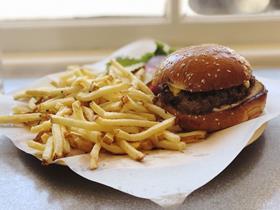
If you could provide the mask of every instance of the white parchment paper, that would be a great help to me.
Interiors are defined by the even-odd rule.
[[[149,199],[164,207],[177,205],[181,204],[188,195],[211,180],[227,167],[247,144],[258,128],[271,119],[276,117],[280,114],[280,110],[279,106],[280,102],[279,81],[257,78],[263,82],[269,91],[265,113],[260,117],[224,130],[214,133],[205,141],[193,144],[189,144],[187,148],[184,152],[163,151],[151,151],[145,158],[143,162],[136,162],[125,156],[115,156],[107,154],[102,154],[99,168],[93,171],[88,169],[89,161],[89,155],[82,155],[59,159],[57,163],[66,165],[76,173],[85,178],[105,185],[138,197]],[[140,40],[124,47],[108,58],[96,64],[88,65],[92,70],[101,72],[104,68],[104,66],[110,58],[121,55],[128,55],[132,57],[137,57],[142,55],[143,53],[152,51],[156,48],[153,40]],[[36,156],[36,152],[26,145],[26,141],[31,139],[35,136],[23,127],[0,127],[0,134],[4,134],[13,142],[15,146],[25,152]],[[11,95],[0,96],[0,115],[6,115],[10,113],[12,108],[16,102],[13,100]],[[57,78],[58,74],[47,76],[35,82],[28,87],[35,87],[46,86],[50,80]]]

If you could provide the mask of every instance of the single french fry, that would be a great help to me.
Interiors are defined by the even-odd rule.
[[[44,144],[46,144],[47,141],[50,136],[48,133],[45,133],[41,135],[41,142]]]
[[[158,147],[164,149],[179,151],[183,151],[186,147],[186,143],[182,142],[173,142],[165,140],[160,140],[162,141],[158,141],[156,145]]]
[[[64,136],[61,130],[61,126],[58,124],[52,124],[52,131],[54,143],[54,153],[56,158],[61,157],[62,157],[63,153],[63,148]]]
[[[131,126],[146,127],[150,127],[158,124],[158,122],[145,120],[131,119],[106,119],[99,117],[96,119],[96,123],[100,124],[98,125],[109,126]]]
[[[24,114],[32,112],[32,110],[26,105],[21,105],[13,107],[12,112],[13,110],[13,114]]]
[[[53,143],[53,138],[54,137],[50,136],[47,141],[47,142],[45,146],[45,148],[42,155],[42,160],[44,164],[48,164],[52,162],[53,156],[53,150],[54,152]]]
[[[114,93],[115,93],[128,88],[130,86],[127,84],[122,83],[118,84],[109,86],[105,86],[97,90],[90,93],[82,93],[77,94],[77,99],[81,101],[91,101],[100,97]]]
[[[147,103],[152,103],[153,96],[146,94],[141,91],[138,90],[134,88],[130,88],[128,92],[128,96],[135,101],[137,100],[138,102],[139,100]]]
[[[94,121],[95,120],[94,115],[94,114],[93,110],[88,107],[84,106],[82,106],[82,108],[85,118],[89,121]]]
[[[140,161],[144,158],[145,155],[141,152],[136,149],[126,141],[122,139],[117,138],[116,140],[118,144],[132,159]]]
[[[92,110],[100,116],[107,119],[136,119],[145,120],[145,117],[140,116],[136,114],[127,113],[113,112],[107,112],[94,102],[91,102],[90,107],[91,105]]]
[[[17,100],[27,100],[31,98],[29,95],[27,95],[25,91],[21,91],[23,92],[20,92],[14,95],[14,99]]]
[[[80,101],[76,101],[72,104],[73,114],[73,115],[75,118],[76,119],[85,121],[85,118],[83,114],[83,110],[82,110]]]
[[[7,116],[0,116],[0,124],[10,123],[14,124],[30,122],[40,120],[42,118],[42,114],[40,113],[32,113],[28,114],[19,114]]]
[[[75,99],[72,97],[65,97],[67,98],[55,99],[56,100],[51,99],[40,104],[39,106],[39,110],[41,111],[45,111],[50,109],[54,109],[55,108],[57,104],[62,104],[62,105],[71,107],[72,103],[74,103]]]
[[[95,122],[84,121],[82,120],[77,120],[69,118],[52,115],[51,114],[51,119],[52,123],[55,123],[69,127],[75,127],[85,129],[91,131],[110,131],[111,129],[104,126],[101,126]]]
[[[101,106],[105,111],[110,112],[119,112],[121,109],[123,105],[124,104],[120,101],[115,101],[117,102],[106,102],[102,104],[100,104],[100,108]]]
[[[184,141],[186,143],[190,143],[195,142],[199,140],[207,138],[206,137],[207,133],[206,131],[198,130],[200,131],[196,131],[181,133],[176,134],[181,137],[181,141]]]
[[[128,133],[139,133],[140,132],[140,128],[135,126],[136,127],[134,127],[128,126],[130,127],[120,127],[118,128]]]
[[[33,97],[31,98],[30,99],[28,103],[28,107],[32,110],[35,110],[37,106],[36,104],[37,100]]]
[[[26,94],[30,96],[37,97],[52,96],[50,97],[61,96],[63,97],[72,93],[78,92],[79,90],[78,88],[74,87],[65,87],[63,88],[51,88],[31,89],[26,91]]]
[[[36,133],[43,132],[51,130],[52,125],[49,119],[48,121],[44,121],[44,122],[38,125],[34,126],[32,126],[30,130],[32,133]]]
[[[98,141],[93,147],[90,153],[90,169],[96,169],[98,166],[98,162],[99,154],[101,147],[101,145]]]
[[[119,155],[126,154],[126,152],[118,145],[114,143],[110,144],[110,145],[105,143],[105,142],[102,141],[100,142],[102,147],[103,148],[107,151],[113,154]]]
[[[157,115],[164,119],[168,119],[173,117],[173,115],[169,113],[160,107],[150,103],[146,103],[148,104],[144,104],[145,107],[152,112]]]
[[[135,112],[131,112],[132,114],[136,114],[144,118],[144,119],[152,121],[156,121],[157,119],[155,115],[150,113]]]
[[[173,142],[180,142],[180,136],[176,134],[166,130],[164,132],[163,130],[162,136],[167,140]]]
[[[152,136],[154,135],[162,132],[173,125],[175,122],[175,117],[173,117],[165,120],[151,127],[146,130],[136,134],[129,134],[119,129],[116,129],[115,131],[116,137],[127,140],[128,141],[141,141],[147,139]]]
[[[34,141],[33,140],[29,140],[28,142],[27,140],[27,144],[29,147],[39,151],[44,151],[45,147],[45,145]]]

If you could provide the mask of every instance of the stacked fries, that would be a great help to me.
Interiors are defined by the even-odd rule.
[[[113,154],[126,154],[130,157],[135,160],[141,161],[145,155],[145,151],[157,148],[182,151],[186,146],[186,142],[195,141],[199,139],[205,138],[206,132],[202,131],[198,131],[178,134],[171,132],[174,128],[175,121],[175,117],[159,107],[153,104],[153,94],[149,88],[145,85],[141,79],[143,70],[140,69],[135,75],[127,70],[113,59],[106,75],[97,75],[86,69],[79,67],[71,67],[70,70],[60,76],[59,80],[50,82],[53,87],[27,90],[16,95],[15,99],[25,102],[24,104],[13,108],[14,115],[10,116],[0,116],[0,123],[11,123],[13,124],[22,123],[29,128],[31,132],[37,134],[35,139],[27,141],[28,146],[36,150],[38,155],[42,160],[44,164],[50,164],[56,159],[73,155],[78,151],[90,154],[90,169],[97,169],[100,151],[106,151]]]

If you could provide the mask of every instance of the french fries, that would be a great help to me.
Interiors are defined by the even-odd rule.
[[[197,141],[206,137],[206,131],[199,131],[184,133],[175,133],[171,131],[177,130],[174,116],[153,103],[154,96],[152,92],[143,82],[145,70],[139,69],[135,75],[119,64],[116,60],[112,60],[107,74],[103,75],[97,75],[87,69],[77,66],[73,66],[69,67],[67,72],[60,74],[60,78],[50,82],[51,87],[41,88],[35,88],[24,91],[14,96],[15,100],[19,100],[23,103],[13,108],[14,115],[6,116],[0,116],[0,124],[23,124],[30,129],[32,133],[37,134],[35,138],[26,142],[29,147],[35,150],[45,164],[53,163],[57,159],[69,156],[78,151],[89,155],[89,169],[96,169],[98,165],[100,153],[105,152],[117,155],[122,155],[126,154],[134,160],[141,161],[145,158],[145,151],[159,148],[160,149],[183,151],[188,143],[193,141]]]

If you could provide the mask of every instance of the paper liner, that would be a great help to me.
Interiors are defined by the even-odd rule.
[[[148,153],[143,162],[137,162],[132,160],[126,156],[117,156],[106,154],[101,155],[99,168],[93,171],[88,169],[89,163],[89,155],[87,154],[58,159],[55,163],[67,165],[73,171],[86,179],[100,183],[126,193],[142,198],[149,199],[158,204],[165,207],[180,205],[190,193],[202,186],[211,180],[227,167],[240,152],[249,142],[251,138],[263,124],[279,115],[280,93],[277,92],[278,85],[277,81],[259,78],[265,85],[269,91],[266,109],[263,115],[257,118],[232,127],[212,134],[206,140],[193,144],[189,144],[184,152],[166,151],[162,150],[152,151]],[[30,148],[26,145],[26,141],[31,139],[35,136],[25,128],[17,127],[9,127],[5,126],[0,128],[0,133],[8,137],[14,144],[18,148],[23,151],[32,155],[36,156],[36,151]],[[153,51],[155,46],[153,40],[143,40],[131,44],[112,55],[116,56],[120,55],[139,56],[146,51]],[[11,109],[16,103],[10,95],[0,96],[0,115],[11,113]],[[33,87],[45,86],[50,80],[58,77],[58,73],[43,78],[30,85]],[[96,71],[101,71],[108,60],[106,59],[99,63],[87,66]]]

